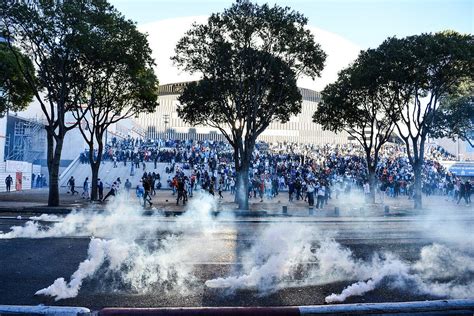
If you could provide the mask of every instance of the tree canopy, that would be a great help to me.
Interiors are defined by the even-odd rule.
[[[185,71],[201,74],[202,79],[187,85],[179,99],[181,104],[178,113],[186,122],[211,126],[220,130],[234,148],[234,158],[240,181],[246,188],[248,167],[256,139],[274,119],[284,122],[301,111],[301,96],[296,85],[297,78],[303,74],[314,78],[320,75],[323,68],[326,55],[315,41],[310,31],[306,29],[307,19],[301,14],[286,7],[253,4],[249,1],[239,0],[222,13],[212,14],[205,25],[194,25],[177,44],[174,62]],[[248,200],[238,204],[242,208],[248,208]]]
[[[84,102],[83,98],[88,88],[89,79],[98,64],[91,63],[85,55],[94,53],[95,38],[94,34],[100,37],[100,29],[99,24],[103,22],[103,13],[110,9],[110,4],[105,0],[79,0],[47,1],[37,0],[25,1],[7,0],[0,2],[0,15],[5,31],[5,36],[11,52],[15,54],[13,47],[13,41],[17,44],[22,53],[26,54],[32,61],[36,71],[36,81],[30,72],[21,67],[21,63],[17,63],[24,77],[33,91],[36,99],[40,105],[46,122],[45,128],[47,133],[47,161],[49,173],[49,192],[48,205],[53,206],[59,205],[59,190],[58,185],[59,167],[65,134],[75,128],[83,117],[78,117],[76,121],[71,124],[67,123],[66,114],[74,110]]]
[[[82,119],[79,128],[89,147],[89,156],[92,172],[92,184],[91,199],[96,199],[97,191],[96,189],[99,169],[102,160],[104,134],[109,126],[122,120],[137,115],[142,112],[152,112],[156,109],[158,94],[158,82],[153,68],[154,64],[146,35],[139,32],[135,24],[131,21],[127,20],[116,10],[108,4],[102,11],[92,13],[92,17],[96,22],[96,26],[89,35],[90,44],[81,56],[82,62],[93,66],[87,78],[87,86],[81,97],[82,103],[72,111],[77,120]],[[97,155],[93,154],[97,148]]]
[[[385,84],[378,84],[377,79],[380,75],[377,68],[378,58],[375,49],[361,52],[353,64],[339,73],[338,78],[335,82],[325,87],[321,94],[321,101],[313,116],[313,121],[320,124],[324,129],[336,132],[345,131],[364,147],[373,201],[375,201],[374,191],[375,187],[375,171],[377,166],[379,153],[384,143],[388,141],[394,129],[394,118],[383,110],[385,106],[389,106],[395,101],[393,96],[389,91],[390,87]]]
[[[414,193],[415,208],[421,208],[421,169],[424,159],[424,150],[426,139],[436,128],[436,118],[440,110],[441,100],[456,93],[462,83],[472,79],[474,71],[474,53],[473,36],[449,31],[439,33],[415,35],[400,39],[390,38],[384,41],[376,50],[379,62],[373,66],[378,68],[379,75],[376,84],[388,86],[387,92],[394,98],[394,102],[385,105],[384,110],[394,119],[398,134],[405,142],[408,158],[413,167],[415,176]]]
[[[33,91],[20,70],[25,68],[25,71],[29,71],[32,78],[35,78],[33,64],[31,60],[25,55],[20,52],[17,48],[12,48],[17,51],[14,55],[6,42],[0,42],[0,113],[0,117],[5,114],[8,110],[19,111],[26,108],[33,99]],[[18,62],[22,66],[18,67]]]
[[[456,92],[441,99],[441,105],[435,119],[434,129],[430,134],[430,136],[439,138],[446,137],[454,139],[459,138],[469,143],[471,147],[474,147],[474,81],[468,81],[461,84]]]

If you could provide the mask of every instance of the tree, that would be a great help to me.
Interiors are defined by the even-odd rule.
[[[286,7],[259,5],[243,0],[239,0],[222,13],[212,14],[206,25],[194,25],[178,43],[173,60],[183,69],[192,73],[201,73],[202,80],[188,84],[179,98],[181,105],[178,110],[179,117],[192,124],[204,124],[218,129],[233,147],[235,167],[237,175],[237,192],[236,199],[240,209],[248,209],[248,186],[249,168],[256,139],[274,119],[285,123],[293,115],[301,112],[301,96],[296,85],[297,78],[303,74],[313,78],[320,75],[326,56],[314,39],[313,35],[305,27],[307,20],[304,16]]]
[[[337,81],[325,87],[321,94],[322,100],[313,116],[313,121],[320,124],[323,129],[336,132],[345,131],[357,141],[364,149],[372,201],[375,204],[376,176],[376,170],[379,159],[379,154],[382,147],[389,139],[395,127],[393,117],[384,112],[384,107],[394,102],[394,96],[387,91],[390,87],[378,82],[379,73],[377,67],[377,54],[373,49],[361,53],[355,62],[349,67],[339,73]]]
[[[79,128],[89,148],[89,157],[92,174],[92,181],[91,200],[97,199],[97,188],[98,176],[104,148],[103,140],[105,132],[109,126],[122,120],[137,115],[141,112],[149,112],[154,111],[157,105],[158,90],[157,88],[158,82],[153,69],[154,64],[146,36],[138,31],[134,23],[126,19],[109,4],[104,3],[100,10],[93,13],[91,17],[96,21],[96,26],[89,36],[89,44],[82,57],[84,63],[92,65],[93,69],[87,79],[87,86],[81,99],[83,103],[74,109],[73,114],[77,120],[82,119]],[[93,154],[97,148],[97,155]]]
[[[426,139],[436,128],[436,117],[439,112],[441,100],[457,91],[461,83],[471,79],[474,71],[474,48],[472,35],[463,35],[455,32],[447,31],[441,33],[410,36],[402,39],[392,38],[387,39],[377,49],[381,61],[378,65],[380,76],[380,83],[388,86],[396,102],[385,105],[385,111],[394,118],[399,136],[404,140],[409,161],[413,169],[414,175],[414,207],[419,210],[422,206],[422,197],[421,193],[422,179],[422,169]]]
[[[430,136],[438,138],[447,137],[453,139],[459,138],[469,143],[470,147],[474,147],[474,82],[472,81],[461,84],[456,92],[448,96],[441,99],[439,110],[435,118],[434,130],[430,134]]]
[[[2,74],[0,78],[0,117],[4,115],[8,110],[17,111],[24,109],[29,105],[33,98],[33,92],[30,86],[21,73],[21,69],[26,69],[30,72],[30,76],[34,79],[34,70],[32,62],[27,56],[23,54],[15,48],[12,48],[17,51],[14,55],[10,50],[6,42],[0,42],[0,74]],[[21,63],[21,68],[17,66]],[[19,60],[16,60],[17,56]]]
[[[5,30],[5,36],[11,52],[15,54],[17,62],[22,74],[32,89],[45,117],[46,123],[45,127],[47,136],[47,161],[49,176],[49,189],[48,206],[59,206],[59,189],[58,184],[59,168],[64,138],[67,132],[76,127],[79,120],[70,124],[66,124],[65,115],[80,104],[80,98],[87,86],[87,80],[89,73],[92,69],[89,65],[80,62],[83,51],[89,43],[88,36],[95,27],[95,21],[88,19],[97,8],[104,4],[106,0],[79,0],[49,1],[34,0],[28,1],[5,0],[0,5],[0,14]],[[29,56],[33,62],[38,80],[33,79],[32,73],[19,62],[20,57],[12,45],[13,41],[17,42],[22,52]]]

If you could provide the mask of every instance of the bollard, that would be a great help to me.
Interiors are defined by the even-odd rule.
[[[387,204],[384,208],[384,215],[389,215],[389,207]]]
[[[339,216],[339,211],[340,213],[339,207],[335,207],[334,214],[335,212],[335,216]]]
[[[309,207],[309,215],[313,215],[314,214],[314,210],[313,207]]]
[[[282,210],[283,214],[287,214],[288,210],[286,205],[284,205],[283,207],[282,205]]]

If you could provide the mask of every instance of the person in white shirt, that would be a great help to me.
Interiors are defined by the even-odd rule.
[[[318,190],[317,197],[317,201],[316,208],[321,208],[322,210],[324,203],[325,196],[326,190],[325,186],[322,182]]]
[[[368,181],[365,181],[364,185],[363,186],[364,194],[366,202],[370,201],[370,196],[371,194],[370,189],[370,185]]]

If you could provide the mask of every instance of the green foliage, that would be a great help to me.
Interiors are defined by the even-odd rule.
[[[384,111],[394,119],[399,136],[405,141],[408,158],[413,168],[415,177],[414,190],[414,198],[415,208],[421,208],[421,169],[424,158],[424,148],[427,137],[438,129],[437,117],[440,112],[440,103],[442,99],[455,93],[463,82],[471,80],[474,69],[474,53],[473,36],[469,34],[461,34],[450,31],[433,34],[424,34],[406,37],[402,39],[390,38],[384,41],[376,50],[378,63],[374,65],[380,75],[374,82],[375,85],[385,85],[393,98],[393,102],[384,106]]]
[[[377,66],[380,61],[375,50],[362,51],[357,59],[352,65],[340,72],[337,81],[325,87],[321,94],[322,100],[313,116],[313,121],[320,124],[324,129],[336,132],[345,131],[357,140],[365,148],[369,170],[375,171],[379,151],[382,145],[387,142],[394,128],[393,118],[384,111],[384,106],[389,106],[395,101],[390,91],[390,85],[377,83],[380,76]]]
[[[301,109],[301,96],[296,85],[296,80],[301,73],[314,78],[319,75],[323,67],[326,55],[315,42],[313,36],[305,27],[307,21],[304,16],[287,8],[277,6],[259,5],[246,1],[239,0],[223,13],[213,14],[205,25],[194,25],[178,43],[173,61],[188,72],[202,74],[202,80],[188,85],[180,98],[181,106],[178,113],[184,120],[193,124],[204,124],[219,128],[235,148],[243,137],[250,146],[273,120],[287,121],[291,115],[299,113]]]
[[[426,137],[433,129],[434,118],[442,98],[456,92],[461,83],[471,78],[474,71],[474,48],[472,35],[465,35],[449,31],[433,34],[423,34],[402,39],[389,38],[377,49],[383,61],[380,68],[381,76],[381,82],[391,84],[393,93],[397,100],[396,106],[387,109],[390,113],[399,114],[404,124],[408,126],[410,130],[407,135],[413,138],[419,136]]]
[[[6,42],[0,42],[0,112],[0,116],[4,115],[8,110],[19,111],[26,108],[33,99],[33,92],[30,86],[22,74],[22,69],[29,71],[32,78],[34,78],[34,70],[32,62],[26,55],[20,53],[16,48],[11,48],[16,50],[16,54],[12,53]],[[18,56],[18,61],[16,60],[16,56]],[[20,68],[17,64],[20,63]]]
[[[463,82],[459,87],[458,91],[442,98],[440,107],[435,119],[434,127],[430,136],[439,138],[444,137],[448,137],[453,139],[460,138],[474,147],[474,81]]]
[[[92,12],[88,17],[95,26],[87,32],[85,47],[81,56],[81,63],[91,66],[87,79],[87,86],[81,99],[85,101],[88,107],[75,108],[83,112],[88,110],[93,120],[93,124],[102,131],[111,124],[130,116],[136,115],[141,112],[153,112],[157,105],[158,91],[158,81],[153,69],[154,64],[146,35],[139,32],[133,22],[124,18],[117,10],[107,3],[103,3],[99,10]]]

